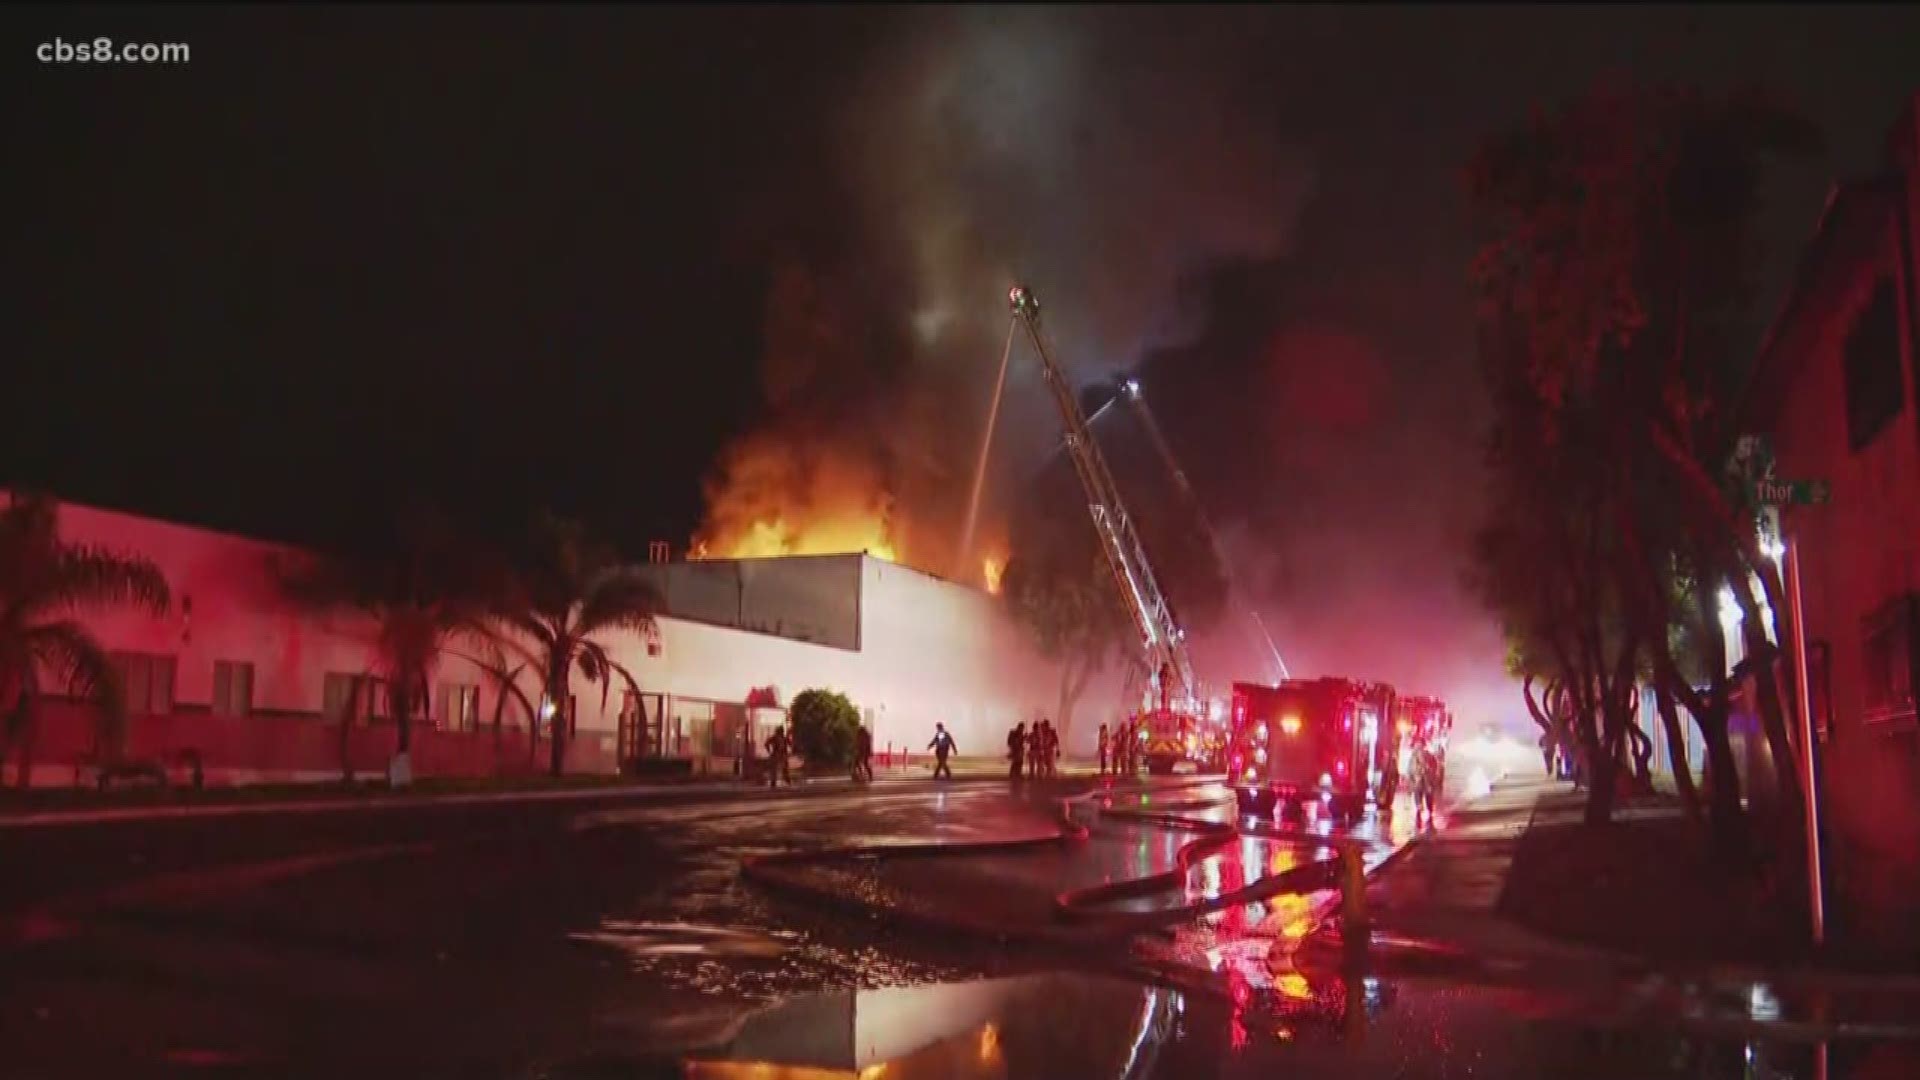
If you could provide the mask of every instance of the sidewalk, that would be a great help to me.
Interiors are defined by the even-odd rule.
[[[1565,782],[1531,778],[1501,780],[1489,793],[1446,814],[1446,828],[1421,836],[1405,853],[1371,878],[1367,892],[1369,913],[1378,931],[1445,945],[1478,956],[1523,956],[1531,960],[1579,963],[1607,963],[1611,954],[1539,934],[1505,917],[1499,910],[1516,850],[1543,799],[1570,788]]]
[[[159,802],[147,797],[118,804],[110,797],[69,806],[0,806],[0,829],[69,826],[166,819],[391,810],[520,802],[616,801],[763,799],[859,792],[848,776],[796,777],[794,786],[777,789],[731,777],[660,780],[606,778],[605,782],[556,787],[536,779],[523,786],[504,781],[498,790],[439,792],[428,789],[396,792],[380,787],[351,792],[332,785],[315,784],[310,792],[248,793],[246,788],[217,788],[199,792],[175,789],[162,793]],[[1006,764],[988,759],[953,759],[954,781],[977,783],[1006,779]],[[889,786],[932,781],[932,763],[875,768],[875,784]],[[1059,779],[1089,778],[1098,772],[1092,765],[1061,766]]]
[[[1594,844],[1575,847],[1564,830],[1577,827],[1584,797],[1570,783],[1532,777],[1502,780],[1487,794],[1446,814],[1445,828],[1422,836],[1368,882],[1367,905],[1378,949],[1387,956],[1452,953],[1489,970],[1531,969],[1568,979],[1660,973],[1723,979],[1770,979],[1807,983],[1858,983],[1906,993],[1920,990],[1920,981],[1866,968],[1848,972],[1832,958],[1820,963],[1801,950],[1769,950],[1757,932],[1780,912],[1745,910],[1737,893],[1705,887],[1688,853],[1663,849],[1654,859],[1635,849],[1632,829],[1593,835]],[[1681,830],[1677,808],[1655,805],[1617,810],[1615,820],[1645,827],[1661,843]],[[1623,852],[1639,873],[1621,872]]]
[[[955,757],[949,760],[955,778],[1009,778],[1009,763],[1003,758],[969,757]],[[934,767],[930,755],[915,755],[909,764],[885,765],[877,762],[875,768],[876,779],[930,779]],[[1057,770],[1056,779],[1079,778],[1092,778],[1098,776],[1098,766],[1092,762],[1077,763],[1062,761]]]

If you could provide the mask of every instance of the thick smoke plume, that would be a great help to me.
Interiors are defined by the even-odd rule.
[[[1021,279],[1041,296],[1061,359],[1082,379],[1133,366],[1149,345],[1187,333],[1195,314],[1179,304],[1179,283],[1195,268],[1226,257],[1271,257],[1285,248],[1312,174],[1241,85],[1259,66],[1220,19],[1203,35],[1164,13],[1017,9],[934,10],[910,18],[873,52],[832,126],[831,151],[857,208],[850,245],[804,275],[814,286],[777,285],[766,335],[768,420],[725,453],[709,486],[709,514],[699,538],[711,555],[819,550],[860,542],[930,571],[977,581],[983,560],[1005,544],[1005,510],[1060,429],[1028,354],[1014,357],[976,552],[956,551],[971,470],[1007,328],[1006,287]],[[886,275],[884,294],[834,295],[819,280]]]

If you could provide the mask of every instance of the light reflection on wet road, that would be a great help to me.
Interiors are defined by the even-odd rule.
[[[1168,935],[1135,945],[1131,957],[1147,971],[1158,970],[1183,991],[1091,972],[1112,965],[1089,960],[1078,975],[1057,971],[1009,979],[812,995],[758,1017],[731,1040],[712,1048],[690,1076],[761,1077],[1258,1076],[1284,1071],[1331,1076],[1813,1076],[1815,1047],[1671,1025],[1683,1011],[1671,986],[1511,987],[1437,976],[1393,979],[1296,962],[1294,954],[1330,893],[1282,894],[1171,925]],[[972,918],[1010,925],[1044,925],[1052,919],[1056,893],[1169,871],[1196,833],[1094,812],[1096,806],[1226,824],[1236,817],[1223,789],[1201,787],[1164,795],[1094,800],[1075,809],[1091,833],[1084,842],[931,858],[831,861],[810,868],[816,885],[889,909],[962,905]],[[1115,902],[1115,910],[1147,911],[1206,901],[1334,854],[1334,837],[1365,841],[1365,862],[1376,864],[1413,833],[1412,817],[1402,813],[1339,832],[1316,820],[1279,824],[1193,861],[1174,890]],[[1920,1068],[1911,1046],[1856,1044],[1827,1052],[1850,1070]],[[845,1042],[826,1048],[816,1038],[826,1014]],[[955,836],[953,828],[933,823],[932,835]],[[1007,821],[983,832],[1007,836]]]
[[[755,1016],[688,1074],[720,1080],[750,1077],[928,1078],[1277,1076],[1760,1078],[1813,1075],[1818,1045],[1686,1034],[1640,1017],[1634,1027],[1575,1019],[1588,1002],[1546,999],[1527,993],[1455,988],[1429,982],[1391,986],[1365,979],[1319,986],[1297,999],[1254,994],[1208,996],[1110,978],[1057,973],[1013,979],[816,996]],[[1828,1075],[1873,1078],[1911,1075],[1912,1047],[1853,1043],[1826,1048]]]
[[[1006,925],[1056,925],[1056,893],[1164,873],[1201,833],[1076,805],[1088,839],[1025,849],[806,867],[881,906],[859,916],[778,897],[741,878],[741,861],[761,854],[1055,836],[1059,809],[1051,794],[967,784],[750,800],[603,805],[385,819],[377,837],[347,826],[303,839],[274,836],[271,866],[302,868],[298,876],[219,872],[220,890],[153,890],[134,879],[57,913],[69,935],[0,953],[10,975],[0,987],[0,1066],[36,1076],[129,1075],[236,1062],[276,1075],[419,1074],[645,1076],[657,1056],[702,1051],[697,1076],[1117,1076],[1388,1075],[1746,1076],[1743,1034],[1675,1033],[1674,1020],[1703,1008],[1685,986],[1508,986],[1443,966],[1415,977],[1351,972],[1295,954],[1324,895],[1272,895],[1078,954],[943,938],[879,918],[890,904],[951,911]],[[1200,903],[1329,855],[1332,840],[1308,824],[1240,838],[1192,864],[1171,888],[1112,905],[1133,912]],[[1223,823],[1233,818],[1219,788],[1189,785],[1111,800],[1113,809]],[[168,882],[193,878],[179,862],[238,834],[207,823],[126,834],[129,851],[170,850]],[[1804,1077],[1811,1050],[1757,1042],[1754,1060]],[[1355,830],[1377,861],[1411,824],[1399,816]],[[346,857],[402,844],[406,858]],[[1790,999],[1767,1005],[1793,1015],[1805,1006]],[[1861,1067],[1858,1045],[1834,1060]]]

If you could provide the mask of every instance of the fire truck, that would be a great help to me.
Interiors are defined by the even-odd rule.
[[[1242,814],[1265,817],[1279,810],[1303,815],[1309,805],[1319,804],[1336,821],[1352,821],[1363,815],[1370,801],[1384,801],[1382,785],[1393,744],[1390,723],[1397,699],[1391,687],[1338,678],[1288,680],[1276,685],[1234,684],[1228,757],[1229,780]]]

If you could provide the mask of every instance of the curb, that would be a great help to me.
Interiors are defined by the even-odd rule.
[[[1495,917],[1572,954],[1584,954],[1609,977],[1623,980],[1657,978],[1712,983],[1766,983],[1835,990],[1891,991],[1920,994],[1920,975],[1879,974],[1798,966],[1771,968],[1750,964],[1660,964],[1645,956],[1589,944],[1573,938],[1546,933],[1498,916]],[[1538,956],[1525,951],[1511,951],[1496,955],[1472,954],[1488,969],[1545,963],[1566,964],[1568,956]],[[1418,832],[1366,873],[1369,881],[1389,869],[1434,832]],[[1339,902],[1335,896],[1312,912],[1314,927],[1302,940],[1302,945],[1324,935],[1328,917]],[[1444,814],[1456,813],[1491,794],[1491,790],[1474,797],[1455,800],[1443,809]],[[1431,944],[1464,953],[1457,942],[1436,938]],[[1814,1031],[1839,1031],[1848,1025],[1803,1025]],[[1773,1021],[1766,1030],[1780,1030],[1781,1021]],[[1901,1028],[1909,1038],[1920,1031]]]
[[[1430,827],[1423,831],[1417,831],[1397,845],[1385,844],[1372,844],[1374,848],[1389,847],[1388,853],[1371,867],[1365,870],[1365,877],[1369,885],[1411,853],[1419,844],[1436,832]],[[1313,905],[1305,915],[1311,926],[1296,947],[1296,951],[1321,933],[1331,915],[1340,906],[1341,896],[1335,895]],[[1447,804],[1441,812],[1448,815],[1473,803],[1491,793],[1491,789],[1481,795],[1458,798]],[[1351,845],[1360,842],[1345,838],[1319,838],[1336,847],[1344,843]],[[1256,831],[1256,836],[1266,834]]]
[[[438,808],[477,805],[605,800],[611,802],[668,801],[680,796],[689,804],[820,796],[841,791],[849,793],[873,788],[937,783],[929,778],[892,777],[857,787],[844,778],[816,778],[780,790],[733,781],[694,785],[640,784],[590,788],[423,795],[392,794],[279,801],[35,811],[0,815],[0,830],[71,827],[171,820],[287,814],[314,814]],[[976,785],[1005,782],[1004,778],[971,776],[937,782],[948,785]]]

